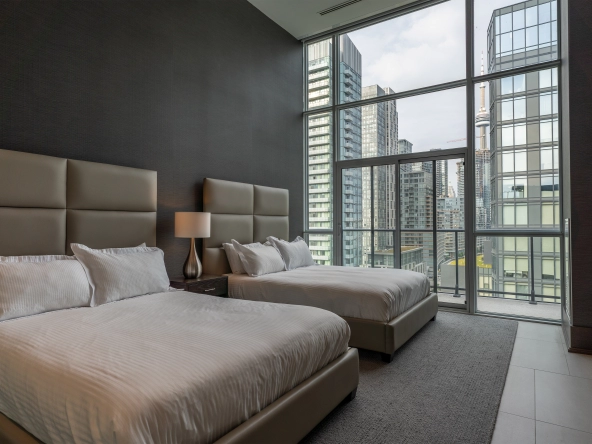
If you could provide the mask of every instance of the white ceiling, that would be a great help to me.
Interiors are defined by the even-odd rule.
[[[322,16],[318,12],[330,7],[344,2],[346,0],[247,0],[271,19],[295,37],[301,39],[356,21],[399,6],[412,3],[416,0],[363,0],[359,2]]]

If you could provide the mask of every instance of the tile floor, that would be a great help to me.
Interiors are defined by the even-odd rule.
[[[567,352],[560,326],[524,322],[520,322],[496,424],[492,444],[592,444],[592,355],[582,355]]]

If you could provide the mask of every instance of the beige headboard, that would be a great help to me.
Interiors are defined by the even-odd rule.
[[[211,237],[203,240],[203,268],[205,274],[222,274],[231,272],[222,244],[234,239],[241,243],[264,242],[268,236],[273,236],[283,239],[288,239],[289,233],[289,190],[207,178],[204,180],[203,193],[204,211],[211,213]]]
[[[0,149],[0,256],[71,254],[70,243],[81,243],[94,248],[101,248],[135,246],[143,242],[152,247],[156,242],[157,173],[152,171],[38,155]]]

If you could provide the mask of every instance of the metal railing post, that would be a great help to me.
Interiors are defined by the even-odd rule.
[[[531,286],[530,299],[529,304],[531,304],[536,305],[537,303],[535,299],[535,295],[534,274],[534,237],[531,236],[529,239],[530,239],[530,278]]]
[[[455,294],[452,296],[455,297],[460,298],[459,289],[459,261],[458,240],[458,231],[454,231],[455,239],[455,253],[456,267],[455,271],[456,275],[455,288]],[[465,260],[466,262],[466,258],[465,256]]]

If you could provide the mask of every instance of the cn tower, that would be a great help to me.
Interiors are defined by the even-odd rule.
[[[480,143],[479,150],[488,150],[487,145],[487,140],[486,136],[487,132],[487,129],[490,125],[490,114],[486,107],[485,98],[485,94],[486,86],[485,82],[481,82],[480,87],[480,107],[479,111],[476,116],[476,127],[479,128],[480,133],[479,135]],[[484,75],[484,71],[483,52],[481,55],[481,75]]]

